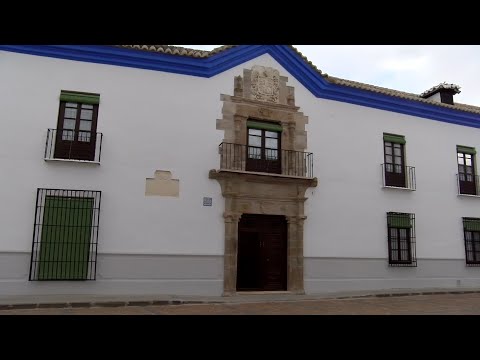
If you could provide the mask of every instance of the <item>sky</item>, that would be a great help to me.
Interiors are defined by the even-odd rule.
[[[341,78],[412,93],[419,94],[443,82],[452,83],[460,86],[461,93],[454,96],[454,102],[480,106],[480,45],[293,45],[324,73]],[[176,45],[191,48],[205,50],[209,50],[222,45]]]

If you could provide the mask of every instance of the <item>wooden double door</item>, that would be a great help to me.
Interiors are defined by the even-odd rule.
[[[405,160],[404,151],[404,145],[402,144],[385,141],[384,143],[385,151],[385,186],[400,187],[405,188],[406,186]]]
[[[71,159],[89,161],[94,161],[95,157],[96,141],[96,132],[98,112],[98,105],[94,105],[68,102],[61,102],[57,127],[55,144],[54,157],[60,159]]]
[[[276,291],[287,290],[287,224],[285,216],[244,214],[241,218],[239,223],[237,269],[237,291]]]

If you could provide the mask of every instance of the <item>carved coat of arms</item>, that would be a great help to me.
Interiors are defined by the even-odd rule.
[[[255,100],[278,103],[279,101],[279,71],[269,67],[257,66],[253,66],[251,74],[251,84],[252,96]]]

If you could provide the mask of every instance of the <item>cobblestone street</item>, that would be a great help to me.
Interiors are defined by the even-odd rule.
[[[125,306],[101,306],[84,308],[80,307],[0,310],[0,315],[408,315],[445,315],[449,314],[480,315],[480,293],[471,293],[469,294],[446,294],[403,296],[376,297],[341,299],[324,299],[312,300],[236,303],[198,304],[165,305]]]

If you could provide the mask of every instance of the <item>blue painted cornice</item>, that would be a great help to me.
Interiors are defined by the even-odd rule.
[[[168,72],[209,78],[264,54],[269,54],[316,97],[338,101],[390,111],[465,126],[480,128],[480,114],[473,113],[378,93],[332,83],[328,81],[303,59],[292,47],[284,45],[243,45],[230,48],[205,58],[198,58],[101,45],[0,45],[0,50],[65,59]]]

